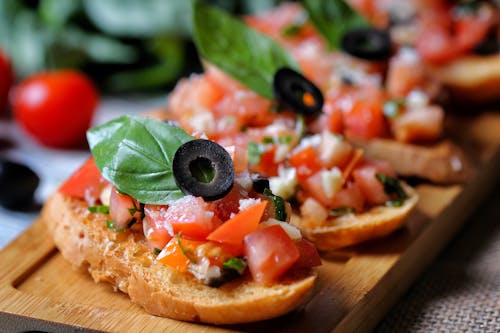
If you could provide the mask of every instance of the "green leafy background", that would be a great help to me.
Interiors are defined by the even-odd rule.
[[[0,47],[11,57],[18,80],[41,70],[65,68],[78,68],[89,74],[104,92],[114,93],[162,91],[171,88],[177,78],[193,71],[200,71],[201,67],[191,36],[191,10],[192,2],[188,0],[0,0]],[[272,8],[279,0],[213,0],[208,2],[215,4],[235,14],[249,14]]]

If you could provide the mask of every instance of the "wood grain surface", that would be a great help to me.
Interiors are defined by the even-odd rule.
[[[421,199],[417,208],[408,219],[405,227],[388,237],[339,251],[322,253],[323,264],[319,269],[318,282],[309,302],[302,308],[285,316],[273,320],[245,325],[219,327],[181,322],[149,315],[141,308],[131,303],[126,295],[113,290],[111,286],[103,283],[95,284],[86,272],[74,271],[69,263],[65,261],[55,247],[41,220],[37,221],[0,253],[1,270],[0,285],[0,328],[11,331],[42,330],[56,332],[68,330],[92,330],[118,332],[227,332],[232,331],[255,332],[271,331],[294,332],[369,332],[394,303],[435,257],[459,229],[472,211],[490,191],[500,171],[500,114],[494,113],[471,118],[456,118],[453,127],[457,130],[455,134],[472,159],[476,161],[478,169],[473,179],[463,186],[437,186],[424,183],[416,187]]]

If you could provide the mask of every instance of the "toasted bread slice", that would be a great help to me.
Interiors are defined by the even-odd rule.
[[[377,206],[372,208],[367,211],[360,214],[350,214],[339,217],[327,219],[321,226],[312,228],[310,223],[303,217],[296,214],[292,216],[290,223],[300,228],[304,236],[313,242],[319,250],[331,250],[340,248],[359,243],[376,238],[385,236],[391,233],[400,227],[408,215],[416,205],[418,198],[417,193],[408,185],[402,183],[403,189],[409,196],[400,207]]]
[[[404,177],[416,177],[428,180],[434,183],[441,184],[450,184],[463,183],[470,179],[473,173],[473,168],[465,156],[461,149],[449,141],[444,141],[431,145],[419,145],[399,142],[394,140],[382,139],[373,139],[368,141],[357,140],[353,142],[357,147],[363,148],[367,157],[389,162],[397,174]]]
[[[500,54],[485,56],[474,56],[472,55],[458,59],[446,65],[431,67],[430,72],[438,81],[442,83],[448,88],[453,100],[458,102],[479,103],[483,104],[489,102],[500,101]]]
[[[42,211],[42,217],[54,239],[56,245],[64,257],[76,268],[87,268],[96,282],[103,281],[109,282],[117,289],[129,295],[132,301],[138,304],[151,314],[187,321],[197,321],[216,324],[232,324],[263,320],[279,316],[295,309],[306,299],[313,286],[316,275],[312,270],[294,272],[271,286],[260,285],[252,281],[250,277],[243,277],[229,282],[218,288],[214,288],[204,285],[188,275],[182,274],[162,264],[155,262],[155,257],[147,247],[142,230],[131,230],[124,232],[116,232],[106,227],[106,215],[89,213],[85,201],[65,196],[56,192],[47,201]]]

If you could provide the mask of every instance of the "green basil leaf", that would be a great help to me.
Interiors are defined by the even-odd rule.
[[[345,32],[349,31],[350,29],[369,25],[366,19],[358,13],[343,0],[303,0],[303,4],[313,24],[326,40],[331,49],[339,49],[341,39]]]
[[[194,39],[198,50],[202,57],[257,93],[269,99],[273,99],[272,83],[275,72],[282,67],[288,67],[299,71],[299,66],[293,58],[279,45],[275,41],[251,28],[240,20],[233,17],[222,10],[200,2],[196,1],[193,8]]]
[[[109,206],[105,205],[95,205],[97,206],[92,206],[88,207],[88,211],[92,212],[93,213],[109,214]]]
[[[114,184],[120,192],[128,194],[142,203],[157,204],[167,204],[185,196],[175,183],[172,168],[173,157],[179,146],[193,138],[183,130],[170,124],[149,118],[129,116],[123,116],[91,129],[87,133],[87,138],[95,161],[104,178]]]

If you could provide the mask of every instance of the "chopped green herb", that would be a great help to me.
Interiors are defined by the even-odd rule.
[[[156,256],[157,255],[161,252],[161,249],[155,247],[153,250],[153,252]]]
[[[243,273],[247,266],[245,261],[243,259],[236,257],[232,257],[223,263],[223,268],[230,269],[237,271],[240,275],[243,274]]]
[[[453,8],[453,12],[454,16],[458,17],[472,15],[477,13],[482,3],[482,1],[469,1],[461,0],[463,1],[459,1],[457,5]]]
[[[282,137],[281,137],[278,139],[279,143],[283,144],[287,144],[291,142],[293,138],[292,135],[287,135]]]
[[[262,143],[267,144],[275,144],[273,143],[287,144],[291,142],[293,138],[292,135],[285,135],[287,136],[280,137],[276,139],[277,138],[269,137],[265,137],[262,139]]]
[[[295,132],[297,133],[299,138],[301,138],[305,135],[305,131],[306,127],[304,117],[302,114],[298,114],[296,120],[295,128]]]
[[[378,172],[375,176],[378,181],[381,182],[384,187],[384,192],[388,195],[390,195],[395,194],[398,199],[406,199],[409,197],[408,196],[404,191],[400,184],[399,180],[396,178],[392,177],[379,173]]]
[[[385,202],[385,205],[391,207],[399,207],[403,205],[403,201],[401,200],[392,200]]]
[[[270,137],[265,137],[262,139],[262,143],[267,144],[271,144],[275,143],[275,142],[274,138]]]
[[[278,220],[282,221],[286,221],[287,219],[286,207],[285,200],[281,197],[273,194],[269,188],[265,188],[267,189],[264,189],[263,194],[271,198],[273,202],[275,214],[275,218]]]
[[[192,263],[196,264],[196,260],[192,257],[188,250],[183,246],[181,240],[181,236],[182,232],[179,232],[177,235],[177,241],[178,245],[181,250],[182,254]]]
[[[261,144],[254,142],[250,142],[247,147],[248,153],[248,162],[251,164],[255,165],[259,163],[263,154],[265,150],[265,146]]]
[[[296,35],[299,33],[303,26],[303,24],[301,24],[293,23],[289,25],[284,27],[282,30],[282,32],[283,36],[287,37],[291,37]]]
[[[109,206],[105,205],[94,205],[96,206],[92,206],[88,207],[88,210],[92,213],[98,213],[105,214],[109,214]]]
[[[123,232],[126,230],[124,229],[117,229],[116,224],[113,220],[106,220],[106,226],[107,228],[112,230],[116,232]]]
[[[355,212],[355,209],[352,207],[343,206],[341,207],[340,207],[333,209],[330,210],[330,216],[338,217],[341,216],[353,213]]]

